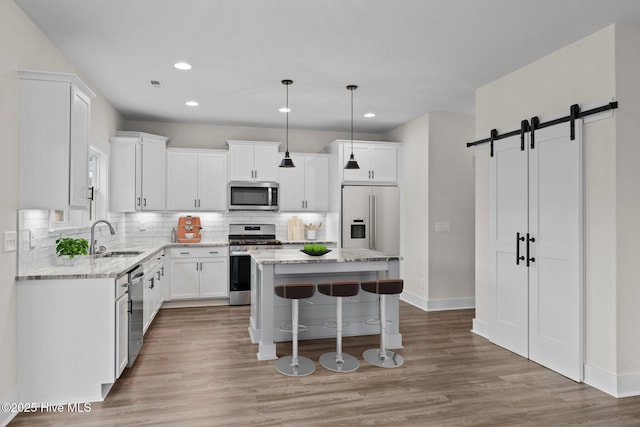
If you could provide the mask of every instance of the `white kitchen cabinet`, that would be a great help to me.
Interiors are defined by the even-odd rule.
[[[245,141],[237,141],[227,140],[228,149],[228,181],[277,181],[278,175],[279,156],[278,151],[279,142]]]
[[[115,325],[116,335],[115,345],[116,360],[115,369],[116,373],[115,377],[119,378],[121,374],[127,365],[128,361],[128,328],[129,316],[128,314],[129,302],[127,286],[128,276],[126,275],[116,281],[116,321]]]
[[[324,212],[328,210],[329,206],[328,192],[329,156],[322,154],[310,154],[290,153],[292,160],[295,164],[295,168],[279,168],[279,183],[280,211],[307,211]]]
[[[49,209],[86,208],[88,204],[88,168],[90,109],[90,99],[96,95],[80,80],[75,75],[43,72],[19,71],[20,84],[19,139],[19,209]]]
[[[17,302],[18,376],[20,380],[20,395],[24,402],[90,402],[103,400],[109,389],[106,385],[114,383],[117,379],[116,350],[117,337],[116,316],[119,312],[114,287],[118,281],[113,278],[21,280],[16,282]]]
[[[227,155],[225,151],[216,150],[167,149],[167,210],[223,211],[227,209],[226,199],[227,185]]]
[[[118,132],[110,140],[111,149],[110,156],[110,212],[161,211],[165,209],[166,150],[167,138],[160,136],[138,132]]]
[[[228,298],[228,249],[224,247],[181,247],[170,249],[171,263],[171,300],[209,298]]]
[[[144,268],[145,274],[143,284],[143,333],[147,333],[146,332],[154,319],[162,303],[163,269],[163,254],[159,253],[144,264]]]
[[[354,156],[361,169],[342,169],[343,177],[343,182],[360,182],[392,184],[397,183],[397,145],[393,143],[372,143],[354,142],[353,147]],[[346,141],[342,145],[342,150],[345,165],[351,155],[351,143]]]

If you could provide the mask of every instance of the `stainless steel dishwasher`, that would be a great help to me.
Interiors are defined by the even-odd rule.
[[[129,283],[128,287],[129,301],[129,310],[128,353],[128,362],[127,367],[131,367],[135,361],[143,345],[143,308],[144,304],[143,297],[143,281],[144,271],[142,266],[138,266],[129,272]]]

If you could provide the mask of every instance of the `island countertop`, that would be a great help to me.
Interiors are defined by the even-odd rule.
[[[402,258],[397,255],[389,255],[379,252],[367,249],[355,249],[333,248],[330,253],[320,256],[314,256],[308,255],[297,249],[269,249],[265,250],[259,249],[248,251],[257,265],[274,264],[294,264],[317,263],[336,263],[353,262],[386,261],[399,260]]]

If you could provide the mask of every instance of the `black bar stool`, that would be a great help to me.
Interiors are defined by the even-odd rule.
[[[379,295],[380,343],[380,348],[370,349],[366,350],[363,354],[363,358],[368,362],[375,366],[389,368],[395,368],[400,366],[405,362],[402,356],[392,351],[386,349],[386,296],[400,294],[403,290],[403,280],[394,278],[392,279],[384,279],[362,282],[361,286],[364,291]]]
[[[337,372],[348,372],[355,371],[359,366],[359,362],[354,356],[342,353],[342,305],[344,297],[351,297],[357,295],[359,291],[360,282],[348,280],[350,281],[337,281],[326,283],[318,284],[318,291],[323,294],[329,296],[336,297],[336,351],[323,354],[319,360],[320,364],[327,369]]]
[[[315,371],[315,363],[310,359],[306,357],[298,355],[298,321],[299,299],[311,298],[315,292],[315,288],[312,282],[294,282],[281,285],[274,286],[274,291],[276,295],[283,298],[292,300],[292,355],[279,358],[275,365],[277,370],[284,375],[293,376],[303,376],[311,374]]]

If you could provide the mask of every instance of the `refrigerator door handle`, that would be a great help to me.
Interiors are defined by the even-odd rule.
[[[376,221],[376,195],[369,195],[369,229],[370,227],[369,233],[370,237],[369,242],[369,249],[376,250],[376,230],[377,226]]]

